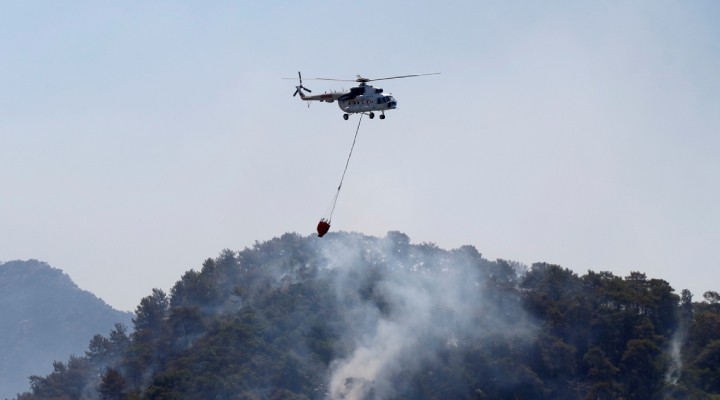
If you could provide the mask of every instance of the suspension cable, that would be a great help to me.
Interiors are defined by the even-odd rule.
[[[342,186],[349,164],[357,138],[361,122],[363,117],[363,113],[361,113],[360,116],[353,141],[346,163],[337,191],[335,195],[331,212],[328,221],[329,223],[332,219],[332,218]]]

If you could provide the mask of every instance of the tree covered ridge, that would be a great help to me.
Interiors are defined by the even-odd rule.
[[[510,261],[484,259],[472,245],[449,251],[427,243],[413,245],[403,233],[390,232],[383,238],[347,233],[330,234],[323,239],[286,234],[238,252],[224,250],[218,257],[206,260],[199,271],[187,271],[168,294],[156,289],[141,301],[135,312],[133,332],[118,324],[108,337],[96,334],[84,355],[54,364],[54,372],[45,377],[31,376],[31,392],[19,395],[18,400],[43,399],[611,399],[711,399],[720,397],[720,294],[707,291],[702,302],[695,302],[689,290],[678,295],[668,283],[635,271],[623,279],[608,272],[591,272],[581,276],[557,265],[538,263],[528,268]]]

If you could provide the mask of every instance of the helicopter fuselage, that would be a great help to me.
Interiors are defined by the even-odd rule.
[[[375,111],[383,112],[397,108],[397,102],[393,96],[383,94],[383,89],[374,87],[361,82],[360,86],[354,87],[348,91],[342,92],[333,92],[316,95],[306,95],[302,90],[298,90],[302,100],[311,101],[317,101],[331,103],[337,100],[339,108],[347,114],[360,113],[371,113]],[[380,117],[384,118],[384,114]]]
[[[340,109],[347,113],[359,113],[375,111],[383,111],[397,108],[397,101],[391,96],[382,94],[383,89],[373,87],[369,85],[363,84],[353,88],[346,94],[338,98],[338,105]]]

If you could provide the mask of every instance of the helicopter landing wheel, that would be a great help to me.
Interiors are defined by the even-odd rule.
[[[344,120],[348,120],[349,119],[349,115],[347,114],[343,114],[343,118]]]
[[[378,117],[381,119],[385,119],[385,115],[383,114],[382,114]]]
[[[369,118],[372,119],[375,117],[375,114],[372,112],[369,113]]]

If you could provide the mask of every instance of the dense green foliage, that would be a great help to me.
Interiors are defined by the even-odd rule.
[[[188,270],[168,294],[156,289],[137,306],[131,334],[118,324],[108,337],[94,336],[85,355],[54,364],[54,372],[46,377],[31,377],[31,392],[20,395],[18,400],[57,399],[564,399],[714,399],[720,394],[720,295],[708,291],[701,302],[694,302],[689,290],[677,295],[667,282],[635,272],[624,278],[605,272],[590,272],[581,276],[559,266],[541,263],[528,268],[513,262],[485,260],[471,245],[447,252],[431,244],[411,245],[406,235],[392,231],[383,239],[354,234],[331,234],[322,239],[288,234],[239,252],[223,251],[217,258],[206,260],[200,271]]]

